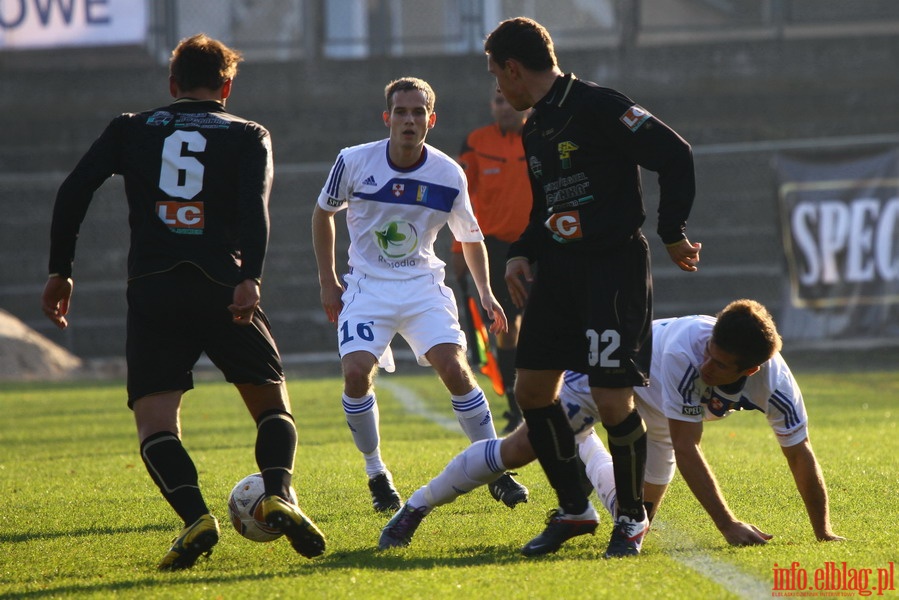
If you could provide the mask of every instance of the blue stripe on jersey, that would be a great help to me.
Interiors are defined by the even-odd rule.
[[[679,383],[677,389],[684,401],[690,401],[690,393],[693,388],[693,383],[698,376],[697,371],[691,364],[685,372],[683,377]]]
[[[327,194],[332,198],[338,199],[339,187],[345,168],[344,160],[342,155],[339,155],[337,159],[336,163],[332,169],[330,177],[327,186]]]
[[[484,447],[485,449],[485,462],[490,470],[495,473],[505,471],[497,462],[494,457],[496,456],[496,445],[501,443],[502,439],[492,439],[487,441]]]
[[[370,395],[365,398],[363,402],[359,404],[352,404],[345,401],[342,402],[345,413],[349,415],[360,414],[372,409],[375,403],[375,395]]]
[[[486,404],[483,392],[480,392],[473,398],[467,401],[460,401],[452,400],[452,406],[455,411],[462,412],[468,412],[481,407]]]
[[[799,424],[799,418],[795,411],[795,407],[782,392],[776,389],[769,399],[769,403],[771,404],[785,416],[785,424],[787,429],[791,429]]]
[[[418,205],[444,212],[450,212],[456,198],[460,193],[459,189],[414,179],[407,179],[395,178],[373,193],[365,193],[357,192],[356,196],[362,199],[393,204]]]

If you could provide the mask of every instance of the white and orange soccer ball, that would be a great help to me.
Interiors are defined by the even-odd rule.
[[[228,506],[230,520],[237,532],[247,539],[258,542],[270,542],[282,536],[281,532],[266,525],[262,517],[261,504],[265,494],[263,479],[260,473],[254,473],[244,478],[236,484],[229,495]],[[295,490],[291,487],[290,492],[291,500],[295,505],[297,501]]]

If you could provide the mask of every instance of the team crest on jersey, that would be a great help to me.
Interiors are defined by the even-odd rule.
[[[535,178],[540,178],[542,175],[542,164],[536,156],[531,156],[528,161],[530,169]]]
[[[392,186],[392,192],[395,197],[400,197],[404,194],[405,188],[404,183],[394,183]]]
[[[620,121],[629,129],[633,132],[635,132],[653,115],[638,105],[633,105],[620,117]]]
[[[382,256],[392,264],[406,258],[415,253],[419,244],[419,238],[417,230],[414,225],[406,221],[395,220],[388,222],[381,227],[374,230],[376,241]]]
[[[559,143],[557,147],[562,168],[568,170],[571,166],[571,153],[579,149],[577,145],[569,141],[564,141]]]

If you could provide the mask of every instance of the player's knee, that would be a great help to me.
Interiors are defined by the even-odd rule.
[[[374,370],[378,362],[370,353],[355,352],[343,357],[342,362],[342,367],[347,395],[354,397],[360,397],[366,394],[373,384]]]

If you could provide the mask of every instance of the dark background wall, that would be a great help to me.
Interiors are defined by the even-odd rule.
[[[819,143],[852,146],[899,134],[899,77],[895,61],[899,53],[899,35],[873,32],[830,37],[678,44],[558,52],[562,69],[622,91],[676,129],[694,145],[699,190],[688,230],[691,240],[704,243],[700,272],[688,275],[673,268],[653,231],[658,189],[652,173],[644,173],[649,234],[654,258],[657,316],[716,311],[734,297],[755,297],[779,312],[786,273],[780,237],[771,156],[780,149]],[[109,180],[96,195],[81,234],[75,268],[75,292],[69,329],[58,333],[40,313],[39,300],[46,274],[49,219],[57,186],[113,115],[168,103],[166,70],[142,48],[0,53],[0,207],[0,307],[83,358],[121,356],[124,347],[125,273],[128,231],[121,180]],[[384,83],[401,75],[414,75],[430,80],[437,93],[438,124],[427,141],[454,155],[468,130],[489,121],[487,102],[492,85],[482,54],[448,57],[420,56],[349,61],[246,62],[242,65],[228,109],[266,125],[273,134],[277,175],[271,202],[272,230],[262,301],[271,318],[283,353],[335,359],[335,337],[319,306],[317,278],[310,236],[310,211],[339,148],[387,135],[381,119]],[[345,257],[346,232],[341,232],[340,257]],[[446,257],[447,238],[440,240]]]

